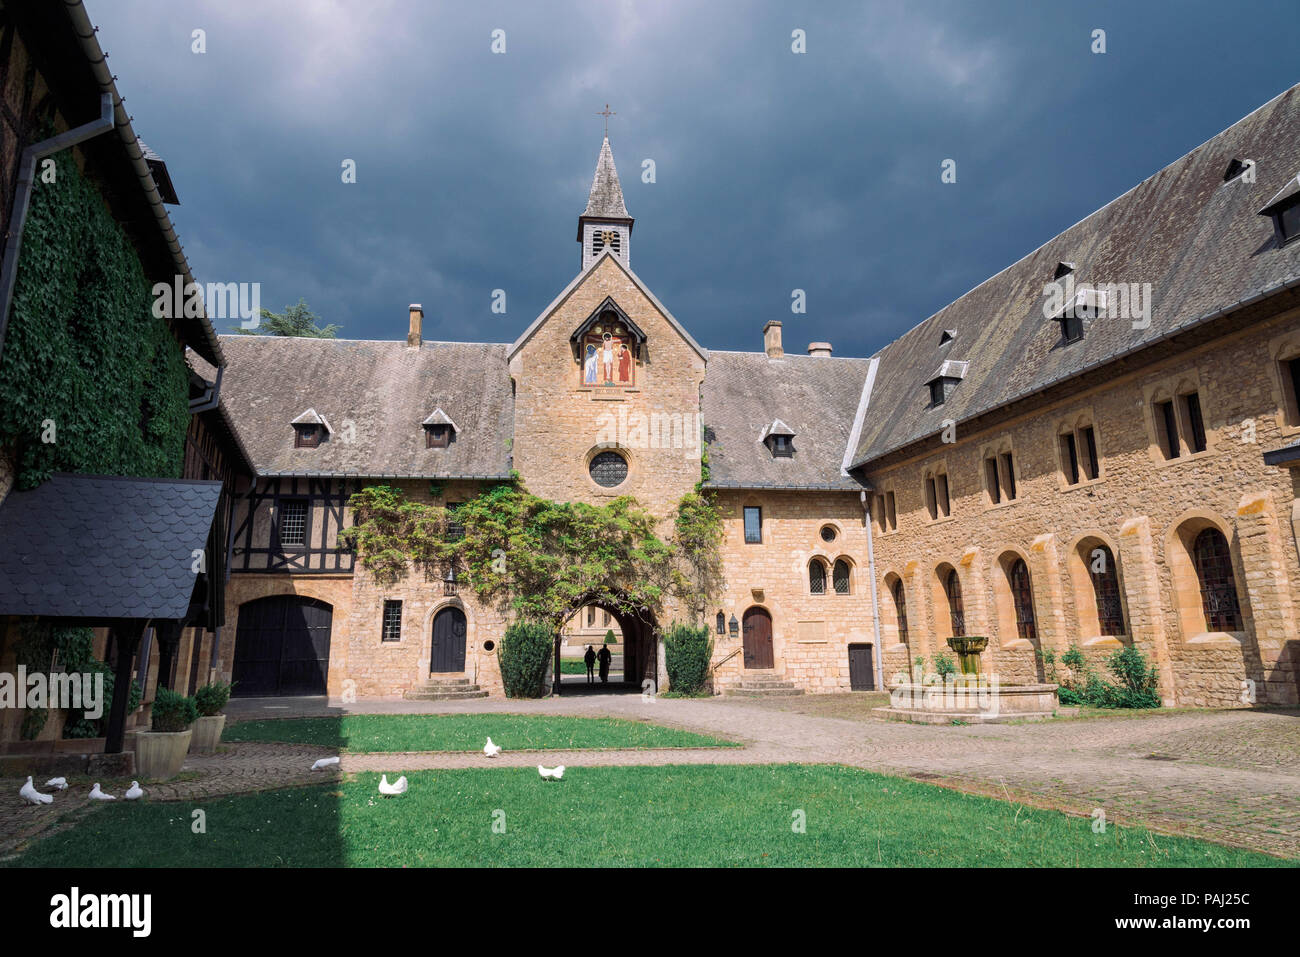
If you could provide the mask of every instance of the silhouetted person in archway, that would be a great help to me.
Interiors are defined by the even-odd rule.
[[[588,684],[594,682],[594,667],[597,657],[592,645],[589,645],[584,657],[584,661],[586,666]]]
[[[607,645],[603,645],[597,656],[599,663],[599,675],[602,683],[608,683],[610,666],[612,655]]]

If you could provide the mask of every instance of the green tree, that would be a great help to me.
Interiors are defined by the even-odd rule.
[[[319,325],[320,319],[301,298],[296,305],[285,307],[283,314],[275,314],[266,309],[260,309],[260,323],[256,328],[246,329],[241,326],[232,327],[232,331],[246,335],[267,335],[287,337],[301,337],[331,339],[335,338],[339,325],[333,323],[323,326]]]

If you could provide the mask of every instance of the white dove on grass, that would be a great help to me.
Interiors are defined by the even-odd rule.
[[[46,782],[46,787],[64,791],[68,786],[66,778],[62,777],[55,777]]]
[[[98,782],[93,785],[88,797],[92,800],[112,801],[116,800],[115,796],[106,793],[102,791]]]
[[[546,768],[539,764],[537,768],[542,779],[549,779],[560,780],[565,770],[565,765],[559,765],[552,769]]]
[[[489,758],[497,757],[502,752],[502,747],[493,743],[489,735],[482,752]]]
[[[318,759],[311,767],[311,771],[324,770],[333,766],[337,766],[340,762],[340,758],[338,756]]]
[[[131,786],[124,794],[125,800],[136,800],[142,798],[145,794],[144,790],[139,786],[138,781],[132,781]]]
[[[408,783],[407,779],[404,775],[398,778],[396,782],[390,784],[387,779],[386,774],[381,776],[378,788],[379,792],[386,796],[395,796],[400,795],[406,792],[408,788]]]
[[[28,776],[26,783],[20,788],[20,795],[26,803],[32,805],[49,804],[53,802],[53,796],[38,792],[34,786],[32,777]]]

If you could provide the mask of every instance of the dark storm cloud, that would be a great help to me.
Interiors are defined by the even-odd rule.
[[[611,102],[610,135],[634,228],[632,267],[707,348],[759,350],[765,320],[784,320],[788,350],[829,339],[840,355],[866,355],[1294,83],[1294,0],[1272,4],[1150,4],[817,4],[289,2],[86,0],[140,136],[166,159],[183,205],[172,212],[196,273],[203,281],[260,281],[264,305],[277,309],[302,297],[348,338],[402,338],[409,301],[424,303],[427,338],[509,342],[577,272],[576,217],[583,209],[602,134],[597,110]],[[808,291],[807,315],[789,312],[794,287]],[[1107,54],[1089,52],[1094,28],[1106,29]],[[791,53],[791,30],[806,30],[807,54]],[[941,162],[957,160],[957,183],[940,183]],[[489,309],[497,287],[509,295],[505,317]],[[357,162],[356,185],[339,180],[345,157]],[[506,54],[490,53],[491,32],[506,30]],[[190,52],[194,29],[206,30],[206,54]],[[645,158],[656,163],[657,183],[640,181]]]

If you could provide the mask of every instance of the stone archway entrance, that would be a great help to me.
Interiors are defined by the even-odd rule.
[[[658,688],[659,654],[658,650],[659,632],[653,613],[646,608],[638,613],[596,600],[583,603],[556,636],[554,653],[552,691],[557,694],[656,692]],[[604,641],[604,617],[607,612],[616,635],[608,682],[600,682],[598,664],[595,681],[588,683],[580,655],[589,646],[599,653]],[[595,609],[594,627],[583,628],[589,609]],[[569,641],[562,649],[562,636]]]

